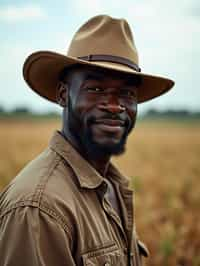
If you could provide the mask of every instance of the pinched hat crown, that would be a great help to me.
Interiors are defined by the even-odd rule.
[[[122,19],[115,19],[105,15],[103,16],[97,16],[93,18],[83,25],[76,33],[73,38],[68,51],[68,56],[81,58],[86,56],[99,55],[106,55],[126,59],[137,65],[138,65],[138,55],[134,40],[132,34],[131,30],[126,20]]]

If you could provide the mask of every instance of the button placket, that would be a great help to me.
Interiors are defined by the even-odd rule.
[[[104,198],[103,201],[103,207],[105,211],[112,219],[118,227],[119,227],[124,239],[126,243],[127,246],[128,244],[127,237],[123,227],[119,218],[115,213],[112,208],[112,207],[107,200],[107,199]]]
[[[137,252],[134,241],[135,241],[135,238],[133,230],[134,230],[134,215],[133,196],[133,191],[129,189],[123,189],[122,194],[121,193],[126,209],[126,234],[128,241],[128,255],[129,265],[139,266],[138,265]]]

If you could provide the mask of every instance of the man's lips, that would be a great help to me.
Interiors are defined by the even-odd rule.
[[[123,120],[115,119],[107,119],[103,118],[105,119],[97,119],[93,122],[96,124],[101,124],[109,126],[118,127],[122,127],[126,124],[125,123]]]
[[[93,124],[94,125],[98,128],[104,131],[112,133],[119,133],[124,131],[125,122],[121,120],[113,119],[96,119]]]

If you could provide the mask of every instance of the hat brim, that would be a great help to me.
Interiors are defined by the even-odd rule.
[[[94,66],[113,70],[135,75],[139,75],[142,76],[142,83],[138,91],[138,103],[141,103],[150,100],[163,94],[170,90],[174,86],[174,81],[170,79],[158,76],[151,75],[140,72],[137,72],[127,66],[120,64],[108,62],[96,62],[86,61],[49,51],[40,51],[32,54],[27,58],[24,64],[23,69],[23,75],[25,80],[30,87],[32,89],[38,94],[43,97],[53,102],[57,102],[57,92],[59,81],[60,74],[63,69],[70,66],[76,64]]]

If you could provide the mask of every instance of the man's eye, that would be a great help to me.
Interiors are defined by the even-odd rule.
[[[103,92],[104,90],[102,88],[96,87],[88,87],[86,88],[88,92]]]
[[[134,91],[130,90],[122,90],[121,93],[122,96],[132,97],[136,97],[136,93]]]

